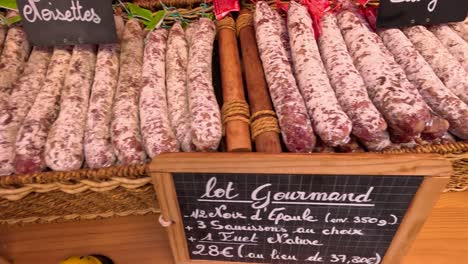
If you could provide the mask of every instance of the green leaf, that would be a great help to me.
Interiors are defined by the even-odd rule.
[[[8,26],[10,26],[16,23],[21,21],[21,17],[19,15],[17,16],[11,17],[6,19],[6,22]]]
[[[166,12],[165,10],[161,10],[155,13],[154,13],[150,22],[146,23],[142,22],[146,25],[146,29],[151,30],[152,30],[159,27],[163,21],[165,16],[166,16]]]
[[[137,5],[131,3],[127,3],[127,7],[129,10],[132,16],[132,17],[136,17],[147,21],[152,21],[152,18],[153,16],[151,11],[140,7]]]
[[[17,5],[16,0],[0,0],[0,7],[12,10],[16,10],[16,11],[18,10],[18,6]]]
[[[203,14],[204,19],[205,18],[209,18],[210,20],[214,20],[215,17],[214,17],[213,13],[207,13]]]

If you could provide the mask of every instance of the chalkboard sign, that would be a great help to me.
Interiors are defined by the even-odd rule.
[[[163,218],[173,223],[168,229],[176,263],[350,263],[398,263],[431,209],[448,178],[451,165],[437,157],[421,155],[421,157],[399,155],[399,159],[386,155],[387,160],[377,155],[309,155],[219,154],[198,154],[185,156],[185,154],[166,154],[157,158],[151,169],[162,211]],[[263,163],[254,164],[260,161],[257,156],[263,157]]]
[[[54,45],[89,44],[114,43],[117,42],[117,38],[112,6],[112,0],[17,0],[18,7],[21,15],[23,24],[27,34],[29,42],[35,45],[49,46]]]
[[[377,19],[377,27],[396,27],[418,25],[435,24],[462,21],[466,18],[468,11],[468,1],[452,0],[380,0],[380,4]]]

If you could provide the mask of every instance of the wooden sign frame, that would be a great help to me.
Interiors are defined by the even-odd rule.
[[[357,175],[388,176],[394,175],[403,176],[424,176],[424,179],[413,199],[383,259],[382,264],[399,264],[409,247],[416,237],[439,197],[441,192],[448,182],[452,171],[451,163],[439,155],[415,154],[374,154],[370,153],[356,154],[272,154],[250,153],[172,153],[158,156],[149,167],[160,206],[162,219],[173,222],[167,229],[173,256],[176,264],[242,264],[238,262],[195,260],[190,259],[181,215],[173,180],[172,173],[245,173],[268,174],[302,174]]]

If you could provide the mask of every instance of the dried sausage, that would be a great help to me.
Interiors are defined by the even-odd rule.
[[[103,44],[99,46],[97,55],[94,79],[88,108],[84,144],[84,150],[86,163],[89,168],[97,168],[108,167],[114,164],[116,159],[110,137],[110,126],[112,114],[112,106],[119,73],[119,66],[120,44],[116,43],[112,44]],[[120,32],[124,26],[122,17],[115,17],[117,32]]]
[[[141,124],[141,131],[145,149],[150,158],[154,158],[158,154],[166,152],[179,152],[179,145],[172,130],[168,116],[165,77],[165,60],[166,46],[168,30],[161,28],[147,34],[146,44],[144,52],[144,59],[142,77],[142,87],[140,95],[139,109]]]
[[[400,79],[396,76],[388,62],[380,46],[375,43],[375,37],[371,31],[362,22],[356,14],[350,11],[344,10],[338,14],[338,22],[347,45],[353,58],[354,62],[366,84],[369,95],[374,104],[384,116],[387,122],[394,132],[400,135],[404,135],[409,139],[419,136],[424,129],[427,121],[430,116],[426,109],[416,102],[412,93],[401,86]]]
[[[387,124],[382,116],[370,100],[367,92],[365,84],[360,74],[355,67],[352,59],[347,49],[346,45],[339,29],[335,15],[328,13],[321,18],[322,26],[322,34],[319,39],[319,46],[321,55],[337,97],[338,101],[353,123],[353,128],[352,133],[370,150],[381,150],[387,147],[391,144],[387,130]]]
[[[468,41],[468,17],[466,17],[464,21],[453,23],[450,24],[451,28],[457,32],[467,43]]]
[[[45,160],[48,167],[54,170],[60,171],[79,170],[84,162],[83,143],[89,98],[91,88],[94,74],[96,57],[94,45],[77,45],[74,48],[67,74],[65,80],[60,105],[60,112],[58,117],[50,129],[45,148]]]
[[[468,126],[465,125],[468,123],[468,106],[449,90],[437,76],[431,67],[416,49],[400,29],[387,29],[379,33],[385,43],[394,56],[395,60],[402,66],[408,78],[419,91],[422,97],[435,113],[449,121],[450,125],[449,130],[454,134],[463,139],[468,139]]]
[[[215,33],[215,24],[209,19],[205,18],[201,18],[195,28],[193,34],[192,40],[190,41],[189,56],[189,61],[187,71],[187,87],[189,98],[189,105],[191,116],[191,130],[192,142],[198,151],[215,151],[218,147],[222,137],[222,126],[219,106],[216,99],[212,82],[212,56]]]
[[[423,26],[412,26],[414,27],[405,28],[404,32],[419,52],[432,68],[436,74],[442,81],[445,85],[448,88],[464,102],[468,104],[468,77],[466,72],[461,65],[432,33]]]
[[[326,145],[337,146],[347,143],[350,139],[350,135],[352,128],[352,124],[348,117],[342,110],[331,86],[316,43],[311,19],[306,8],[302,5],[295,2],[291,2],[288,11],[288,27],[291,46],[291,50],[297,82],[305,100],[315,131]]]
[[[316,140],[308,113],[303,99],[298,88],[290,65],[287,58],[287,53],[281,43],[281,38],[278,30],[278,26],[274,21],[274,14],[267,3],[259,1],[256,5],[254,16],[254,23],[259,51],[273,103],[277,114],[284,142],[289,151],[294,152],[312,152],[314,148]]]
[[[139,125],[138,101],[141,84],[141,76],[143,60],[143,53],[144,45],[142,29],[137,19],[130,19],[126,24],[121,43],[120,68],[119,78],[112,111],[111,132],[111,138],[116,155],[120,163],[124,165],[137,164],[145,162],[146,156],[143,147]]]
[[[188,47],[185,34],[180,22],[176,22],[172,27],[169,32],[167,43],[166,62],[166,75],[167,101],[168,111],[172,129],[175,131],[175,135],[183,151],[189,152],[194,150],[191,142],[190,123],[190,115],[188,107],[188,100],[186,87],[187,82]]]
[[[13,90],[9,100],[9,104],[4,110],[0,112],[0,147],[2,150],[0,153],[0,175],[5,174],[9,174],[14,172],[14,163],[16,136],[19,129],[35,100],[43,84],[47,70],[48,65],[51,54],[51,49],[43,47],[34,47],[30,57],[21,76],[12,86]]]
[[[468,74],[468,43],[447,25],[437,25],[430,27],[431,32],[440,40],[449,51],[458,61],[464,68]]]
[[[59,104],[61,92],[71,56],[72,47],[68,46],[54,48],[49,64],[45,80],[43,85],[21,127],[19,130],[16,140],[15,172],[18,174],[38,172],[44,170],[46,166],[44,158],[44,151],[47,138],[50,128],[57,117],[59,110]]]

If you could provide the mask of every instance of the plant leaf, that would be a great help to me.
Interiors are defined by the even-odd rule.
[[[11,17],[6,19],[6,23],[9,27],[10,26],[16,23],[21,21],[21,17],[19,15],[17,16]]]
[[[17,5],[16,0],[0,0],[0,7],[12,10],[16,10],[16,11],[18,10],[18,6]]]
[[[132,17],[137,17],[147,21],[152,21],[152,12],[149,10],[142,8],[137,5],[131,3],[127,3],[127,7],[131,13]]]

